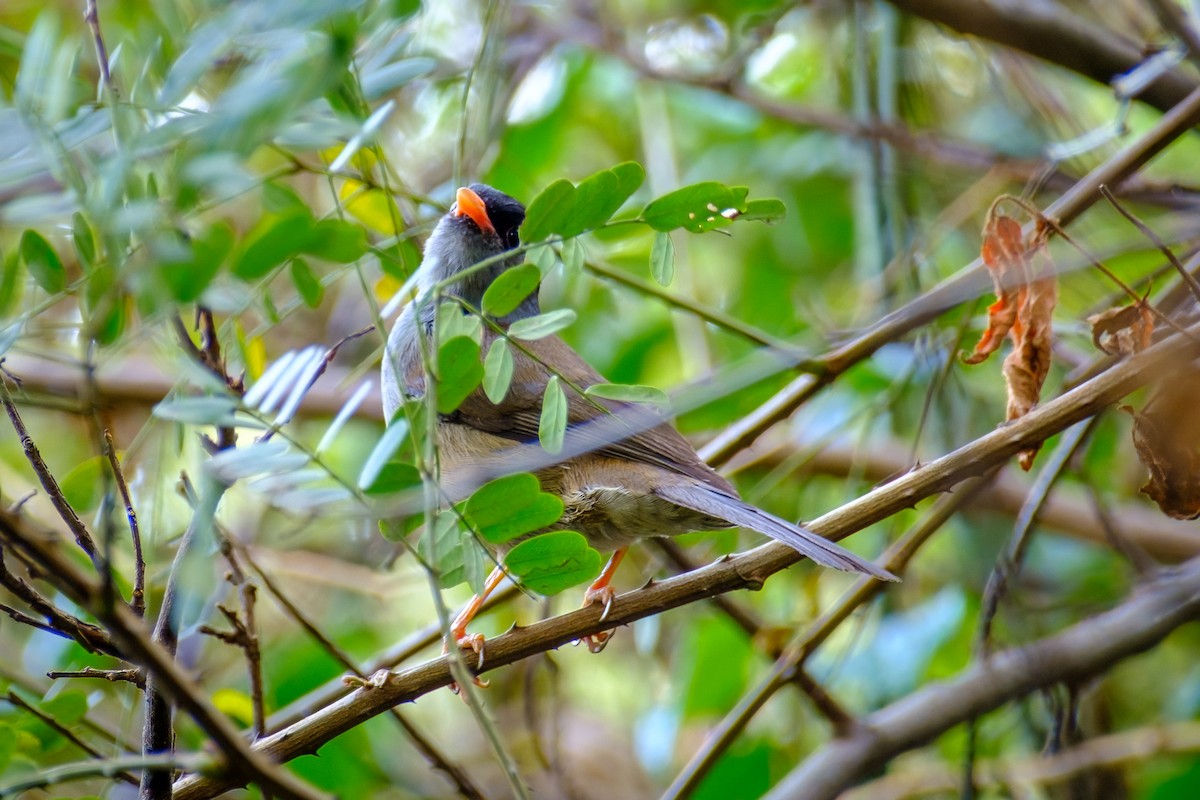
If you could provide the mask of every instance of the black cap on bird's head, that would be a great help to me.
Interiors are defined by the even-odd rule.
[[[520,245],[519,230],[525,216],[524,206],[515,199],[487,185],[477,183],[457,190],[456,201],[438,224],[427,242],[421,270],[421,283],[427,287],[452,277],[487,259],[493,258]],[[448,291],[459,296],[478,308],[483,294],[493,281],[505,270],[521,262],[520,256],[513,256],[471,273],[449,287]],[[534,295],[532,313],[536,313],[536,295]]]

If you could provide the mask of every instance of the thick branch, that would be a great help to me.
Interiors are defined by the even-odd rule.
[[[1066,10],[1059,2],[1007,0],[888,0],[896,7],[906,12],[949,27],[961,33],[977,36],[1064,67],[1101,83],[1105,83],[1140,64],[1147,57],[1144,47]],[[1181,70],[1173,69],[1160,76],[1147,87],[1139,99],[1164,111],[1177,105],[1200,84]]]
[[[1160,374],[1168,364],[1200,355],[1200,344],[1190,337],[1175,335],[1070,392],[1034,410],[1030,414],[821,517],[810,524],[812,530],[836,541],[996,466],[1020,450],[1089,417]],[[553,649],[591,634],[736,589],[760,587],[769,576],[801,560],[792,548],[770,543],[742,555],[725,558],[705,568],[617,597],[605,621],[599,620],[603,609],[591,607],[510,631],[487,642],[483,672]],[[282,762],[317,750],[322,744],[394,706],[451,683],[450,657],[442,657],[398,673],[382,676],[377,685],[366,686],[254,745],[254,749]],[[183,800],[210,797],[237,786],[233,779],[192,776],[176,784],[177,797]],[[1200,324],[1190,331],[1200,337]]]
[[[926,743],[952,727],[1044,686],[1089,679],[1124,659],[1151,648],[1178,627],[1200,617],[1200,559],[1195,559],[1138,591],[1121,606],[1030,645],[1000,652],[953,680],[931,685],[865,718],[863,726],[851,736],[835,740],[801,764],[767,795],[772,800],[833,798],[896,755]]]

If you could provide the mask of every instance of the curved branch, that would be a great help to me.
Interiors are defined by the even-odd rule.
[[[835,798],[844,790],[897,755],[925,743],[957,725],[1048,685],[1087,680],[1122,660],[1153,647],[1176,628],[1200,616],[1200,559],[1194,559],[1175,571],[1147,585],[1120,606],[1032,644],[998,653],[952,680],[928,686],[864,718],[862,726],[850,736],[836,740],[813,755],[781,781],[768,796],[769,800]]]

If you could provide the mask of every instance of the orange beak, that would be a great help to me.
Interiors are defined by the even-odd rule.
[[[487,233],[495,233],[495,229],[490,220],[485,204],[477,193],[466,187],[462,187],[457,190],[455,207],[450,212],[457,216],[467,216],[472,219],[481,231]]]

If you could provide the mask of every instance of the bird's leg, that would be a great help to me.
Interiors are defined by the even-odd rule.
[[[443,645],[443,653],[448,653],[451,640],[464,650],[469,650],[478,656],[476,668],[481,669],[484,663],[484,653],[485,637],[481,634],[467,634],[466,629],[491,593],[497,588],[505,576],[503,568],[497,565],[487,577],[481,592],[475,595],[467,605],[455,618],[450,625],[449,638]],[[489,683],[475,675],[475,685],[485,689]],[[458,692],[457,684],[451,684],[452,691]]]
[[[585,592],[583,607],[587,607],[592,605],[603,604],[604,610],[600,618],[602,622],[607,618],[616,592],[611,585],[611,581],[628,548],[620,548],[615,551],[601,573]],[[598,653],[603,650],[613,635],[614,631],[606,631],[580,638],[592,653]]]

